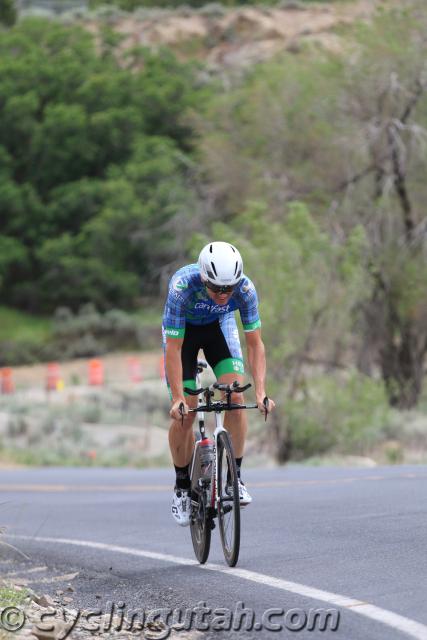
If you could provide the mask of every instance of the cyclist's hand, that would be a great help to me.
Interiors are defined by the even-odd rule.
[[[262,398],[257,398],[257,404],[260,411],[266,418],[268,414],[269,413],[275,409],[275,402],[271,399],[266,396]]]
[[[177,399],[172,405],[170,412],[170,417],[176,420],[181,420],[184,416],[188,414],[189,408],[184,399]]]

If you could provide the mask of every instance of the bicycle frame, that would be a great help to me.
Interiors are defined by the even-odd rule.
[[[200,439],[195,441],[190,473],[191,485],[191,514],[190,527],[193,546],[196,556],[201,564],[205,563],[209,555],[211,540],[211,530],[215,527],[214,518],[218,518],[221,540],[225,558],[229,566],[235,566],[238,560],[240,545],[240,509],[237,465],[230,436],[224,426],[221,413],[225,411],[245,409],[258,409],[258,404],[248,405],[232,402],[231,397],[233,393],[242,393],[252,385],[248,383],[241,387],[237,381],[231,384],[215,383],[208,387],[200,388],[200,374],[207,365],[202,361],[198,362],[196,379],[197,389],[183,388],[189,396],[198,396],[197,408],[189,409],[189,413],[197,413]],[[205,421],[205,412],[215,413],[215,428],[212,436],[213,442],[212,447],[213,451],[212,462],[207,454],[207,450],[199,453],[199,447],[206,438]],[[215,391],[223,392],[220,400],[213,399]],[[264,398],[265,416],[268,412],[268,397]],[[184,421],[184,403],[180,404],[180,412]]]
[[[217,442],[218,436],[221,431],[225,431],[222,420],[221,411],[215,411],[215,429],[212,435],[213,443],[213,467],[211,473],[211,484],[208,490],[208,495],[210,507],[216,512],[217,508],[216,505],[219,498],[217,495],[218,477],[217,452]],[[203,397],[199,395],[198,400],[197,417],[200,435],[202,440],[206,437],[205,424],[205,416],[204,411],[199,408],[203,405],[204,401]],[[194,466],[197,456],[196,449],[199,445],[200,441],[199,439],[195,444],[193,459],[190,473],[190,477],[193,477]],[[201,369],[202,364],[197,369],[196,383],[199,388],[201,383],[200,377]]]
[[[211,393],[213,394],[214,385],[211,385],[204,398],[200,394],[198,397],[198,405],[197,409],[190,409],[190,412],[196,411],[201,439],[206,438],[204,408],[209,408],[209,411],[215,412],[215,429],[212,435],[213,443],[213,468],[211,474],[211,485],[208,491],[208,495],[210,507],[214,510],[214,516],[217,512],[217,505],[220,499],[217,493],[217,489],[219,481],[218,475],[217,452],[217,443],[219,434],[226,430],[223,425],[223,421],[221,413],[226,410],[224,403],[220,402],[218,406],[218,410],[215,410],[215,402],[211,406],[210,397]],[[229,410],[241,409],[254,409],[258,408],[256,404],[252,405],[239,405],[232,403],[228,395],[228,402]],[[197,387],[200,388],[201,381],[199,376],[207,364],[199,362],[197,370],[196,381]],[[195,445],[190,477],[193,478],[194,465],[197,458],[196,449],[199,445],[200,441],[196,441]]]

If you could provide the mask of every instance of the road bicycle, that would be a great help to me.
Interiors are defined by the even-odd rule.
[[[190,526],[192,542],[196,557],[202,565],[206,562],[209,555],[211,539],[211,532],[215,527],[214,519],[218,518],[221,541],[225,559],[229,566],[235,566],[238,560],[240,547],[240,503],[237,467],[230,437],[223,425],[222,412],[241,409],[258,409],[257,404],[248,405],[231,402],[232,393],[241,393],[251,387],[250,383],[240,387],[236,381],[230,385],[215,383],[210,386],[184,390],[188,395],[199,396],[197,408],[188,411],[197,413],[199,433],[197,434],[190,468],[191,490],[191,505]],[[211,440],[206,436],[204,412],[215,412],[215,429]],[[200,375],[207,364],[199,360],[197,368],[196,386],[200,386]],[[214,400],[215,390],[223,393],[222,400]],[[267,416],[268,398],[264,398],[264,404]]]

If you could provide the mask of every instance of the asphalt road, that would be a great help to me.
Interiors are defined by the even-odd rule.
[[[242,512],[242,548],[237,569],[227,569],[222,554],[218,530],[214,530],[208,569],[203,569],[194,562],[189,530],[174,525],[169,512],[173,477],[171,470],[65,469],[0,470],[0,524],[7,526],[8,540],[29,556],[28,562],[3,550],[0,565],[2,574],[25,575],[35,591],[54,594],[64,582],[71,581],[73,606],[107,611],[112,602],[123,603],[122,610],[148,614],[156,608],[191,609],[203,601],[211,613],[197,619],[212,626],[202,636],[208,638],[338,638],[344,640],[396,640],[407,637],[427,639],[427,466],[397,466],[368,469],[288,467],[277,469],[245,471],[244,478],[255,501]],[[333,609],[326,631],[319,630],[319,617],[309,626],[315,609]],[[238,623],[238,612],[243,606],[254,611],[259,628],[248,629],[249,614]],[[217,609],[226,608],[232,613],[230,630],[214,630],[213,625],[227,629],[231,616]],[[272,625],[282,626],[282,630],[269,630]]]

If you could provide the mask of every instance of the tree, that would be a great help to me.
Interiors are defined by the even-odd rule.
[[[141,292],[157,293],[164,263],[172,261],[181,250],[177,247],[184,231],[181,224],[194,210],[195,200],[188,186],[188,177],[192,164],[193,130],[184,120],[185,111],[203,104],[209,92],[200,84],[194,64],[180,64],[170,52],[162,51],[156,55],[139,49],[140,65],[125,68],[125,56],[119,57],[119,42],[110,38],[98,52],[93,36],[82,28],[36,19],[28,19],[1,35],[0,49],[0,233],[8,244],[7,256],[19,254],[11,249],[13,241],[22,245],[26,259],[2,270],[3,302],[35,311],[49,311],[59,304],[68,304],[74,309],[94,297],[101,308],[117,305],[134,306]]]
[[[202,135],[201,153],[215,208],[226,221],[233,221],[251,199],[266,202],[268,225],[283,218],[288,203],[297,199],[307,203],[321,229],[335,242],[343,244],[361,226],[368,241],[360,259],[365,271],[366,291],[353,309],[353,340],[352,349],[370,356],[368,366],[357,356],[360,365],[367,374],[378,367],[385,383],[391,405],[406,408],[416,405],[421,393],[427,349],[427,246],[425,201],[427,196],[425,143],[427,138],[426,52],[427,5],[421,0],[409,0],[404,6],[381,12],[372,24],[346,30],[347,48],[338,56],[306,50],[298,59],[287,54],[273,63],[260,66],[237,88],[219,97],[210,109],[209,117],[199,125]],[[337,332],[336,349],[349,337]]]
[[[12,26],[16,21],[17,14],[15,6],[14,0],[0,0],[0,24],[3,24],[7,26]]]
[[[421,392],[424,375],[424,364],[427,352],[427,217],[425,206],[427,192],[425,178],[427,167],[425,148],[427,137],[427,70],[425,63],[427,48],[424,36],[427,20],[425,3],[414,1],[409,8],[392,11],[378,20],[373,30],[362,29],[360,40],[363,45],[358,61],[350,73],[346,91],[347,115],[353,124],[355,137],[362,141],[360,157],[352,162],[354,174],[342,183],[345,196],[344,206],[350,219],[361,221],[369,231],[368,272],[373,285],[372,297],[362,306],[365,316],[365,334],[372,348],[376,350],[391,405],[409,409],[416,405]]]
[[[362,228],[354,229],[351,235],[340,244],[333,241],[320,227],[303,203],[295,202],[288,205],[280,222],[269,220],[266,204],[258,201],[249,204],[246,212],[227,225],[218,223],[213,226],[213,237],[229,240],[237,245],[244,256],[244,269],[255,282],[260,299],[263,337],[268,355],[269,391],[277,404],[277,411],[271,416],[270,423],[275,455],[280,463],[286,462],[295,452],[299,435],[295,423],[312,392],[310,380],[307,376],[306,365],[315,352],[320,364],[326,363],[335,334],[344,334],[351,324],[351,309],[363,290],[363,267],[360,260],[366,242]],[[335,434],[328,433],[327,426],[317,424],[320,438],[326,448],[334,443]]]
[[[106,180],[82,180],[78,183],[58,188],[52,214],[58,225],[58,235],[47,239],[37,248],[36,257],[40,268],[39,285],[44,292],[44,304],[51,308],[59,298],[60,302],[76,310],[82,302],[94,301],[99,309],[107,309],[113,305],[120,307],[134,307],[142,295],[156,294],[160,273],[160,269],[183,253],[188,226],[194,207],[185,179],[186,164],[181,153],[170,139],[152,136],[140,136],[135,142],[133,155],[126,164],[111,167]]]

